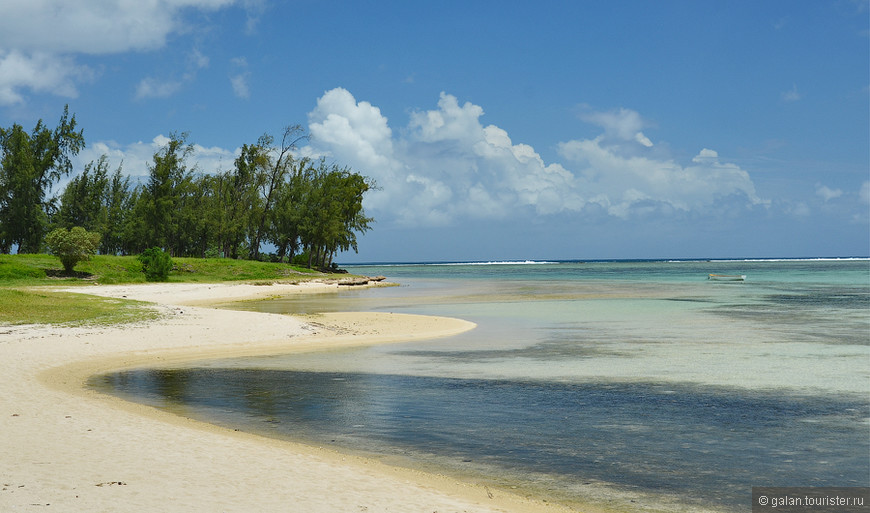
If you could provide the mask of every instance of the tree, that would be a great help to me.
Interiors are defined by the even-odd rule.
[[[259,193],[259,182],[262,177],[261,170],[269,165],[266,149],[258,145],[250,145],[244,144],[239,157],[235,159],[233,171],[219,174],[215,182],[215,194],[218,205],[218,214],[217,243],[223,255],[232,258],[239,258],[247,245],[248,235],[252,241],[256,233],[256,223],[260,218],[264,206]]]
[[[182,197],[192,177],[185,164],[185,160],[193,151],[193,145],[186,145],[187,133],[180,134],[172,133],[168,143],[159,151],[153,155],[153,165],[149,166],[149,178],[139,199],[144,202],[145,245],[166,248],[176,255],[183,250],[180,238],[179,223],[180,216],[176,210],[180,205]]]
[[[273,148],[274,139],[269,135],[262,136],[256,146],[269,152],[265,167],[261,165],[259,169],[260,173],[259,183],[263,194],[263,207],[256,217],[254,236],[251,242],[251,248],[250,259],[255,260],[259,259],[260,245],[264,238],[271,209],[273,207],[277,192],[284,180],[293,161],[292,151],[298,142],[307,138],[301,125],[293,125],[285,128],[280,148]],[[271,153],[278,153],[273,159]]]
[[[313,170],[309,159],[304,158],[293,162],[289,177],[278,189],[274,206],[270,213],[266,240],[275,245],[278,258],[283,261],[286,256],[288,262],[292,262],[295,255],[299,249],[306,213],[306,198],[311,194]]]
[[[176,236],[177,243],[176,247],[179,255],[189,255],[203,258],[210,254],[215,254],[217,239],[216,235],[219,215],[214,183],[215,177],[211,175],[201,174],[195,176],[190,180],[184,183],[176,209],[178,220],[176,224],[178,232]]]
[[[130,177],[121,177],[121,168],[120,165],[110,179],[104,200],[105,216],[106,222],[102,232],[103,236],[100,251],[105,254],[131,253],[125,250],[124,235],[133,207],[133,199],[130,187]]]
[[[322,158],[317,168],[311,171],[309,188],[305,198],[304,213],[301,217],[300,237],[309,254],[309,267],[313,266],[325,268],[330,266],[337,250],[357,249],[356,232],[364,232],[368,230],[373,219],[366,216],[362,205],[363,194],[375,186],[374,182],[346,168],[341,168],[334,164],[330,166]]]
[[[81,226],[89,231],[95,231],[102,234],[99,252],[103,254],[129,253],[124,240],[124,232],[133,208],[133,192],[130,186],[130,178],[122,176],[122,166],[118,167],[110,177],[109,172],[108,156],[104,155],[86,165],[82,173],[71,180],[60,195],[60,204],[56,213],[51,219],[54,226],[68,228],[75,226]]]
[[[69,230],[65,228],[58,228],[47,235],[45,241],[52,254],[58,256],[67,274],[71,274],[76,264],[81,261],[89,260],[91,256],[95,254],[99,246],[100,234],[86,231],[83,227],[76,226]]]
[[[43,198],[52,183],[71,169],[68,155],[84,145],[75,129],[75,119],[69,120],[66,112],[54,135],[38,125],[32,136],[17,126],[3,132],[0,183],[0,251],[8,251],[17,244],[20,251],[39,247],[42,241],[31,240],[30,232],[42,234],[50,220],[52,227],[72,228],[76,226],[102,234],[99,252],[107,254],[138,254],[149,248],[161,248],[173,256],[217,256],[259,258],[261,244],[273,243],[280,261],[293,260],[300,250],[307,252],[309,266],[328,267],[337,252],[356,248],[356,235],[369,229],[372,220],[362,210],[362,195],[375,185],[367,177],[321,159],[318,164],[292,154],[298,142],[307,137],[299,125],[286,127],[279,146],[269,134],[260,137],[256,144],[243,145],[232,170],[206,175],[187,165],[195,147],[187,142],[188,134],[172,134],[166,144],[154,154],[146,182],[131,188],[129,177],[122,177],[120,165],[110,176],[107,156],[91,162],[63,190],[55,210],[55,199]],[[58,141],[53,167],[44,167],[49,158],[37,159],[35,148],[45,146],[48,135]],[[49,169],[40,189],[19,184],[34,173],[36,169]],[[29,223],[16,222],[27,217]]]
[[[0,128],[0,252],[9,253],[14,245],[19,253],[35,253],[40,250],[48,223],[48,213],[52,206],[51,198],[45,198],[53,184],[72,170],[72,163],[70,157],[76,155],[85,145],[82,130],[76,131],[75,116],[70,117],[67,105],[55,131],[49,130],[40,120],[29,135],[21,125],[15,124],[9,129]]]
[[[57,225],[66,228],[80,226],[88,230],[104,233],[107,225],[110,221],[108,209],[109,192],[108,163],[107,158],[104,154],[98,161],[87,164],[81,174],[73,179],[68,183],[60,197],[60,205],[53,221]],[[120,174],[120,168],[116,173]]]

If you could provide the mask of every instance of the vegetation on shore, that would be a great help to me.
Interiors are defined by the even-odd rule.
[[[65,109],[56,129],[51,130],[40,121],[29,134],[20,124],[0,128],[0,253],[40,254],[46,247],[45,235],[55,229],[79,227],[100,237],[96,252],[105,255],[135,255],[154,247],[167,251],[171,257],[225,257],[237,259],[288,261],[304,259],[306,267],[331,268],[337,252],[357,249],[357,234],[366,232],[374,220],[366,216],[362,204],[364,194],[376,186],[372,180],[338,164],[298,155],[296,143],[308,137],[299,125],[287,127],[279,142],[267,133],[251,144],[242,144],[240,153],[228,169],[210,173],[202,172],[194,160],[196,146],[188,142],[186,133],[172,133],[148,164],[148,176],[135,183],[118,168],[111,174],[106,154],[77,170],[72,158],[85,148],[84,131],[78,128],[75,116]],[[57,197],[50,196],[65,177],[72,177]],[[274,248],[274,255],[262,255],[263,246]]]
[[[112,325],[143,321],[156,318],[159,314],[144,303],[128,300],[122,300],[42,289],[24,289],[0,287],[0,325],[43,324],[72,326],[91,325]]]
[[[74,273],[66,274],[56,256],[44,254],[12,255],[0,255],[0,287],[23,287],[49,285],[74,286],[80,284],[107,284],[146,283],[146,278],[142,270],[142,262],[134,256],[96,255],[78,264]],[[278,263],[218,258],[173,258],[173,267],[168,282],[195,282],[212,283],[232,281],[277,281],[294,282],[331,276],[305,267]]]
[[[172,134],[154,155],[145,180],[135,183],[118,168],[110,174],[107,155],[76,170],[73,157],[85,148],[84,131],[78,127],[76,118],[65,108],[56,128],[52,130],[40,120],[30,133],[19,124],[0,128],[0,324],[47,323],[123,323],[154,311],[130,302],[52,291],[50,285],[141,283],[147,279],[172,282],[275,281],[299,281],[325,275],[309,270],[313,267],[335,271],[334,257],[339,251],[357,250],[357,234],[367,232],[373,219],[366,216],[362,206],[363,195],[376,186],[372,180],[340,165],[297,155],[296,143],[307,138],[300,125],[287,127],[279,142],[267,133],[251,144],[243,144],[231,168],[210,174],[201,172],[193,159],[196,147],[187,141],[187,134]],[[67,176],[72,178],[55,197],[55,189]],[[261,254],[263,246],[274,248],[274,255]],[[55,256],[40,254],[48,248]]]
[[[0,324],[61,324],[65,325],[96,324],[117,324],[145,320],[156,316],[156,312],[140,302],[61,292],[53,289],[59,286],[66,288],[96,284],[146,283],[146,278],[142,271],[142,263],[134,256],[96,255],[87,261],[79,263],[72,275],[65,273],[56,256],[41,254],[19,255],[0,255]],[[169,282],[188,283],[251,282],[255,283],[298,282],[331,276],[307,268],[278,263],[225,259],[173,258],[174,266],[168,277]]]

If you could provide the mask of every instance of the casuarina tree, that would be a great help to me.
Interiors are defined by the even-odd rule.
[[[0,127],[0,253],[10,253],[15,246],[18,253],[39,253],[47,226],[51,200],[46,197],[55,183],[72,170],[71,157],[77,154],[85,145],[82,130],[76,131],[75,116],[70,117],[66,107],[58,125],[52,132],[40,120],[31,133],[27,133],[21,125],[16,124],[8,128]]]

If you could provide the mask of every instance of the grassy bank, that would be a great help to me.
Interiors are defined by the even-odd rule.
[[[108,325],[135,322],[156,318],[158,314],[144,303],[126,300],[120,300],[40,289],[25,289],[0,287],[0,325],[31,324],[48,324],[73,326],[88,325]]]
[[[119,256],[97,255],[88,261],[78,263],[74,277],[65,275],[58,259],[50,255],[0,255],[0,287],[19,286],[57,285],[60,281],[65,285],[93,283],[107,284],[144,283],[145,279],[140,262],[134,256]],[[174,267],[169,276],[169,282],[208,282],[245,281],[299,281],[326,276],[321,273],[300,267],[285,264],[226,259],[173,258]]]
[[[135,257],[99,255],[77,265],[73,276],[65,275],[58,259],[50,255],[0,255],[0,324],[114,324],[144,320],[156,314],[141,303],[59,292],[51,289],[60,286],[67,288],[76,285],[145,283],[141,264]],[[285,264],[222,259],[173,258],[174,267],[169,276],[169,282],[190,282],[213,283],[233,281],[258,282],[297,282],[330,276],[318,272]]]

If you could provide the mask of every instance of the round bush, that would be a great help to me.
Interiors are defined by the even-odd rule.
[[[144,273],[147,281],[158,282],[163,282],[168,281],[168,276],[173,266],[172,260],[167,252],[160,248],[156,247],[145,250],[137,259],[142,263]]]

